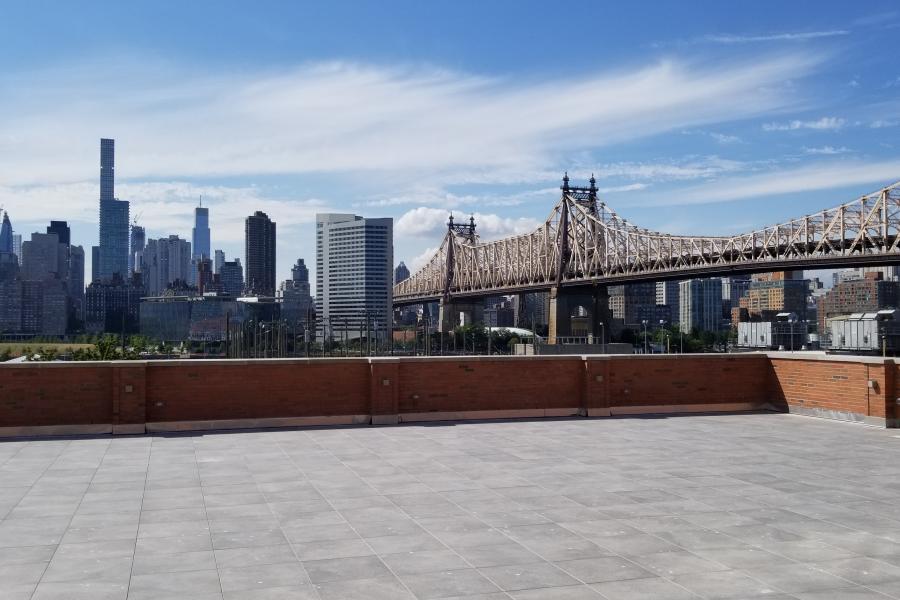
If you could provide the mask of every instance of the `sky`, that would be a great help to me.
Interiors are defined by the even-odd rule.
[[[198,198],[209,208],[213,248],[243,259],[243,218],[260,209],[278,223],[277,278],[286,279],[296,258],[305,258],[314,280],[316,212],[348,212],[371,217],[394,217],[394,259],[418,268],[441,242],[449,214],[474,217],[484,240],[530,231],[546,219],[557,199],[563,172],[582,185],[594,173],[604,202],[640,227],[677,234],[727,235],[768,225],[846,202],[900,179],[900,5],[893,1],[837,2],[601,2],[457,1],[322,2],[53,2],[34,0],[6,4],[0,22],[0,202],[25,240],[53,219],[70,222],[73,242],[88,248],[97,243],[100,137],[116,139],[116,190],[151,238],[177,234],[189,240]]]

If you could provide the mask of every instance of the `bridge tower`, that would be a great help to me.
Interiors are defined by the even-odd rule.
[[[584,214],[570,208],[570,202],[587,209],[588,213],[594,217],[598,217],[598,208],[596,180],[592,173],[588,187],[571,186],[566,172],[561,186],[562,198],[557,240],[559,250],[555,281],[550,290],[548,344],[557,344],[567,337],[592,337],[599,342],[608,341],[609,337],[610,316],[608,304],[608,291],[606,285],[596,285],[573,288],[561,286],[572,252],[570,245],[570,220]],[[591,221],[583,224],[592,229],[592,235],[596,235],[595,223]],[[582,321],[579,328],[572,327],[574,320]]]
[[[446,333],[452,332],[459,323],[459,316],[463,314],[466,324],[483,322],[483,299],[479,298],[469,299],[451,299],[450,291],[454,280],[454,237],[460,238],[467,244],[476,244],[476,227],[474,215],[470,215],[469,222],[455,223],[452,213],[448,221],[448,241],[446,257],[446,275],[443,285],[443,291],[439,304],[439,331]]]

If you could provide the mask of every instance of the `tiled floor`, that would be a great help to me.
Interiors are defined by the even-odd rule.
[[[410,598],[655,600],[707,598],[900,599],[900,441],[892,431],[786,415],[762,414],[681,417],[474,423],[412,426],[2,442],[0,453],[0,598],[261,599],[377,600]]]

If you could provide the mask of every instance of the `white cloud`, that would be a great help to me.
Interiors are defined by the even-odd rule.
[[[824,31],[798,32],[787,32],[770,34],[758,35],[722,34],[711,34],[698,39],[702,41],[724,44],[739,44],[778,41],[803,41],[840,36],[845,36],[851,33],[846,30],[826,30]]]
[[[116,192],[121,199],[130,201],[131,218],[139,216],[139,224],[145,227],[149,239],[175,234],[190,241],[193,222],[193,210],[202,194],[204,206],[209,206],[213,248],[225,249],[227,256],[241,257],[244,250],[244,219],[257,209],[266,212],[277,224],[279,277],[287,277],[289,267],[300,255],[308,259],[315,254],[311,234],[316,212],[328,212],[330,206],[322,200],[303,198],[292,199],[268,196],[261,189],[252,186],[234,187],[219,185],[201,185],[180,181],[165,182],[117,183]],[[74,243],[88,247],[96,243],[96,230],[99,190],[99,184],[92,181],[41,186],[0,186],[0,204],[8,209],[15,228],[27,239],[30,232],[43,230],[50,218],[68,221],[73,227]],[[94,231],[94,237],[76,236],[75,231]]]
[[[434,254],[438,251],[439,247],[427,247],[424,251],[412,258],[409,262],[408,267],[411,273],[415,273],[420,269],[425,266]]]
[[[872,121],[869,125],[869,127],[875,129],[893,127],[900,125],[900,122],[896,121],[884,120],[878,120]]]
[[[418,187],[402,194],[378,198],[364,202],[363,206],[374,207],[385,207],[409,205],[439,205],[449,209],[471,206],[487,206],[504,207],[521,205],[533,197],[541,197],[559,192],[555,188],[532,190],[510,194],[489,194],[479,195],[473,194],[459,195],[437,188]]]
[[[846,30],[820,30],[822,31],[786,32],[763,34],[710,34],[687,39],[671,41],[657,41],[650,46],[660,48],[670,46],[686,46],[702,44],[718,44],[733,45],[772,42],[804,42],[812,40],[850,35],[851,31]]]
[[[601,194],[619,193],[642,190],[648,188],[650,184],[642,183],[634,183],[625,185],[603,188],[599,188],[598,191]]]
[[[740,137],[734,135],[730,135],[714,132],[710,132],[709,134],[713,139],[722,144],[730,144],[741,143],[742,141]]]
[[[597,177],[601,178],[622,177],[620,178],[650,180],[656,182],[701,179],[716,177],[726,173],[734,172],[746,169],[748,165],[744,162],[721,158],[717,156],[708,156],[704,157],[688,157],[680,161],[666,162],[623,162],[604,164],[598,168]]]
[[[451,212],[444,208],[418,207],[405,212],[395,223],[394,230],[396,236],[428,237],[430,238],[442,236],[446,230],[449,217]],[[482,240],[488,240],[530,232],[536,229],[540,222],[536,219],[524,217],[515,218],[503,217],[495,214],[474,212],[474,217],[477,231]],[[468,219],[469,213],[457,213],[453,216],[458,222]]]
[[[852,152],[849,148],[843,146],[837,147],[827,145],[820,147],[805,147],[803,151],[807,154],[820,155],[834,155]]]
[[[828,117],[823,117],[817,120],[809,121],[794,120],[784,123],[767,123],[762,125],[763,131],[788,131],[804,129],[819,130],[836,130],[842,128],[845,124],[844,118]]]
[[[863,185],[882,186],[900,180],[900,158],[876,162],[840,161],[823,162],[779,171],[772,171],[754,175],[730,177],[704,185],[695,186],[654,198],[649,205],[687,205],[726,202],[761,197],[849,187]],[[849,196],[846,201],[853,199]]]
[[[139,223],[146,228],[148,236],[157,237],[178,234],[189,239],[193,220],[193,209],[202,195],[204,205],[210,207],[211,221],[217,240],[228,243],[244,242],[243,222],[245,218],[255,210],[266,212],[278,223],[279,228],[287,229],[314,222],[316,212],[327,211],[327,203],[317,199],[279,199],[266,196],[256,187],[233,187],[217,185],[201,185],[180,181],[164,182],[121,183],[116,186],[117,197],[131,202],[131,217],[139,216]],[[5,205],[17,222],[30,223],[44,222],[49,218],[47,207],[51,205],[53,218],[73,222],[95,223],[99,194],[99,184],[90,182],[43,186],[0,186],[0,205]]]
[[[120,180],[159,179],[335,172],[369,177],[374,173],[431,174],[474,181],[495,181],[497,172],[530,177],[559,162],[559,153],[612,144],[676,129],[747,118],[795,106],[799,100],[784,82],[809,75],[819,62],[807,54],[743,61],[720,62],[713,66],[666,61],[629,72],[587,73],[578,78],[525,83],[424,67],[390,68],[344,63],[315,64],[277,71],[198,73],[172,66],[101,62],[8,76],[0,84],[0,115],[5,119],[0,144],[0,180],[9,186],[80,181],[96,176],[97,138],[103,135],[117,138],[117,176]]]

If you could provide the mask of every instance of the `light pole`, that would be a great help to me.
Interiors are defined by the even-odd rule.
[[[664,329],[667,322],[664,318],[659,320],[660,329]],[[666,338],[668,341],[668,333],[666,333]],[[667,345],[667,354],[668,352],[668,343]]]
[[[644,331],[644,353],[646,354],[648,353],[647,332],[647,326],[648,322],[645,318],[642,322],[643,327]]]

